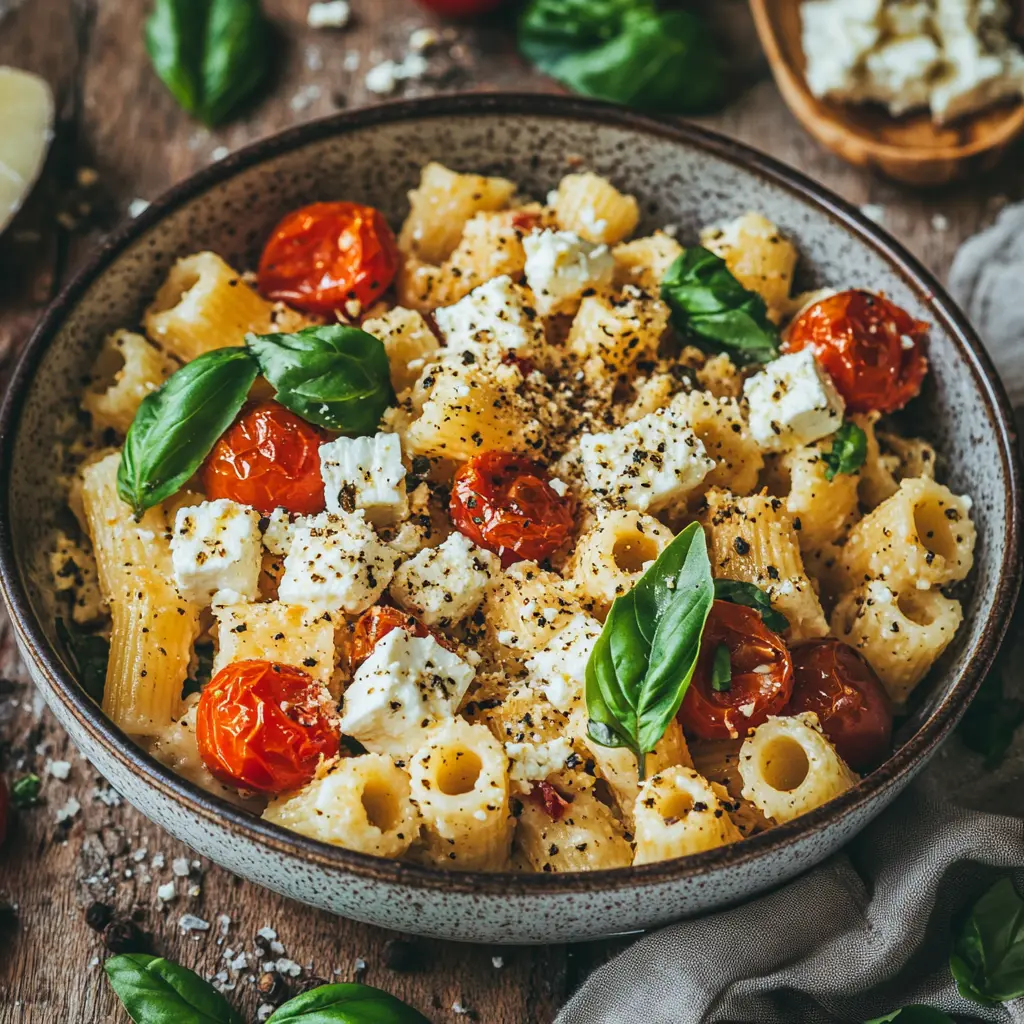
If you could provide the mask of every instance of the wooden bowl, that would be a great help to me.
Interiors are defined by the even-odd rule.
[[[999,162],[1010,146],[1024,134],[1024,101],[997,106],[960,119],[949,125],[936,125],[926,111],[897,118],[878,105],[842,104],[818,99],[809,91],[804,74],[806,62],[802,46],[800,6],[797,0],[749,0],[760,39],[783,98],[802,125],[828,149],[856,166],[874,169],[897,181],[920,186],[941,185],[989,170]]]

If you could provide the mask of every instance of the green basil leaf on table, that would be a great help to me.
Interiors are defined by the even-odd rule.
[[[776,633],[781,633],[790,627],[786,615],[772,607],[770,596],[763,590],[750,582],[727,579],[714,579],[715,599],[750,607],[758,611],[766,627]]]
[[[712,689],[718,692],[728,692],[731,688],[732,679],[731,656],[728,646],[724,644],[719,644],[715,651],[710,682]]]
[[[201,355],[181,368],[142,401],[126,437],[117,479],[118,495],[140,516],[144,511],[176,493],[196,471],[243,406],[258,372],[257,363],[244,347],[213,350]]]
[[[867,441],[865,432],[858,425],[846,420],[833,435],[831,450],[823,455],[826,464],[825,475],[827,480],[832,481],[837,474],[852,474],[858,472],[865,462],[867,453]]]
[[[56,618],[56,630],[58,637],[64,645],[74,663],[75,674],[81,686],[92,699],[98,703],[102,702],[105,685],[110,649],[109,641],[104,637],[78,629],[74,624],[69,625],[61,618]]]
[[[268,1024],[429,1024],[428,1019],[411,1007],[391,995],[373,987],[354,983],[341,983],[320,986],[289,1000],[268,1017]]]
[[[1017,893],[1011,878],[1003,878],[992,886],[975,904],[955,941],[950,967],[959,992],[963,997],[981,1004],[1005,1002],[1024,996],[1024,899]]]
[[[37,803],[41,787],[41,781],[38,775],[31,773],[20,777],[13,782],[10,791],[13,804],[19,809],[25,809]]]
[[[243,1024],[242,1018],[210,984],[188,969],[162,958],[144,954],[128,954],[111,957],[105,961],[104,968],[111,985],[135,1024]]]
[[[724,96],[723,63],[715,40],[702,18],[685,9],[661,12],[648,0],[532,0],[519,23],[519,48],[527,59],[577,93],[649,111],[687,113],[708,111],[721,103]]]
[[[886,1024],[897,1021],[901,1024],[957,1024],[946,1012],[922,1005],[912,1005],[897,1010],[889,1014],[865,1022],[865,1024]]]
[[[724,260],[699,245],[685,250],[670,266],[661,282],[661,296],[671,308],[673,325],[704,348],[728,352],[734,362],[743,365],[768,362],[780,355],[778,327],[768,318],[765,302],[760,295],[743,287],[727,267]]]
[[[225,121],[258,86],[267,73],[270,59],[270,30],[259,0],[157,0],[145,27],[145,43],[156,73],[186,111],[212,126]]]
[[[680,532],[630,592],[615,600],[586,667],[586,690],[589,736],[601,745],[628,747],[637,759],[639,778],[645,777],[645,755],[652,751],[679,709],[696,665],[704,626],[715,596],[704,532],[696,522]]]
[[[376,433],[382,413],[395,402],[387,354],[381,340],[356,328],[332,325],[312,327],[290,334],[247,335],[246,345],[257,361],[261,372],[277,391],[276,400],[311,423],[346,434],[356,436]]]

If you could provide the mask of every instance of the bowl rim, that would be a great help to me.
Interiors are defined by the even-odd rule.
[[[167,190],[136,218],[125,222],[103,241],[44,312],[18,357],[0,407],[0,591],[22,647],[69,716],[128,770],[197,817],[284,856],[297,857],[318,868],[394,885],[482,896],[542,897],[601,890],[612,891],[696,879],[777,853],[828,825],[835,825],[885,792],[949,734],[980,685],[1007,630],[1017,596],[1014,582],[1021,574],[1022,469],[1011,405],[979,338],[937,279],[895,240],[845,200],[773,158],[725,136],[677,118],[655,119],[620,107],[580,98],[515,92],[459,94],[396,101],[347,111],[292,127],[245,146]],[[311,839],[257,818],[180,777],[146,753],[111,723],[79,686],[36,619],[16,561],[9,510],[12,458],[17,426],[30,381],[49,346],[82,296],[122,253],[171,212],[241,172],[297,148],[354,131],[407,121],[462,117],[515,116],[595,122],[686,145],[759,176],[800,199],[874,249],[913,287],[952,339],[983,400],[1000,449],[1003,486],[1009,510],[1004,551],[991,611],[961,673],[941,702],[901,748],[844,794],[807,814],[738,843],[682,858],[644,865],[554,875],[441,869],[359,853]]]

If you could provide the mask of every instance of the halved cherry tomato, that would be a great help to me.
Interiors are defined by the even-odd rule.
[[[263,251],[258,268],[258,290],[267,298],[283,301],[300,310],[329,314],[355,300],[365,309],[390,286],[399,265],[400,257],[395,237],[382,214],[376,208],[349,202],[328,202],[309,205],[287,215],[277,225]]]
[[[928,367],[922,345],[929,326],[881,296],[859,290],[849,290],[824,299],[804,311],[790,326],[784,348],[791,353],[810,346],[818,360],[831,377],[851,412],[879,411],[892,413],[918,394]]]
[[[893,719],[890,701],[875,672],[855,649],[835,638],[822,638],[794,646],[792,653],[795,682],[788,709],[789,713],[816,712],[824,732],[845,762],[856,771],[869,771],[881,764],[891,750]]]
[[[470,17],[490,12],[497,9],[504,0],[419,0],[422,6],[438,14],[448,17]]]
[[[315,514],[325,509],[324,485],[321,477],[319,447],[326,439],[320,430],[275,401],[265,401],[246,408],[219,440],[203,465],[201,475],[204,491],[209,499],[226,498],[251,506],[267,516],[280,506],[295,514]]]
[[[790,698],[793,682],[793,666],[788,649],[782,638],[767,628],[756,610],[716,599],[706,624],[696,668],[679,712],[680,722],[689,734],[706,739],[738,738],[781,711]],[[727,689],[717,690],[712,687],[712,669],[717,650],[722,644],[729,650],[731,665],[731,680]]]
[[[10,805],[10,799],[8,786],[4,777],[0,774],[0,847],[2,847],[6,838]]]
[[[550,783],[543,781],[532,785],[526,797],[542,808],[554,822],[561,821],[572,802],[572,798],[566,798]]]
[[[298,668],[260,660],[248,660],[229,664],[219,671],[202,691],[197,708],[196,737],[200,756],[208,770],[222,783],[242,789],[274,794],[301,787],[313,778],[320,758],[338,755],[340,738],[337,722],[322,703],[323,687]]]
[[[505,567],[521,560],[541,561],[567,541],[573,529],[574,503],[570,497],[559,495],[548,482],[540,466],[525,457],[505,452],[491,451],[480,454],[464,464],[455,476],[450,502],[450,515],[455,528],[481,547],[499,554]]]
[[[433,636],[439,644],[449,650],[454,650],[454,646],[447,637],[425,625],[414,615],[389,606],[375,605],[365,611],[353,625],[344,645],[343,652],[350,671],[354,672],[371,654],[377,643],[396,628],[403,628],[417,637]]]

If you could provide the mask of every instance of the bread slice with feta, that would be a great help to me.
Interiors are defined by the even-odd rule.
[[[405,518],[408,512],[405,478],[406,470],[402,460],[401,440],[398,434],[379,432],[371,437],[341,437],[320,446],[319,453],[327,511],[336,514],[362,509],[370,521],[379,526],[393,524]]]

